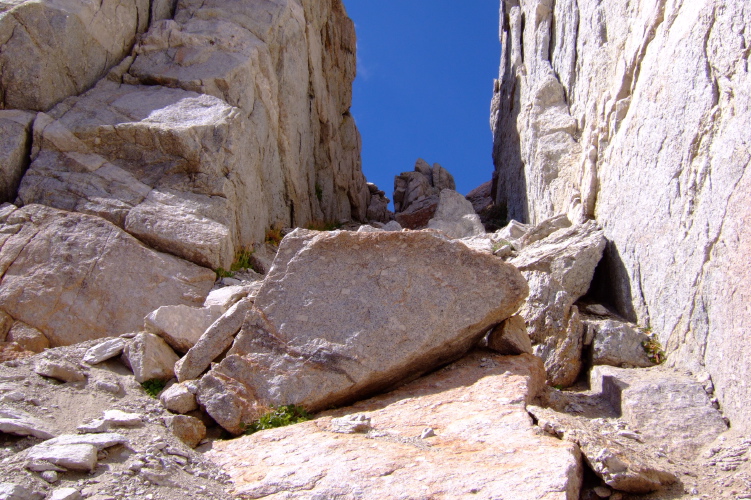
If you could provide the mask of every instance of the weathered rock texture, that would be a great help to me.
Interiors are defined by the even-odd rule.
[[[539,360],[530,355],[503,357],[484,352],[474,352],[448,368],[416,381],[394,392],[342,409],[312,421],[216,444],[209,454],[231,477],[233,492],[245,498],[497,498],[565,500],[578,500],[582,471],[577,447],[534,432],[530,418],[523,408],[544,385],[544,372]],[[337,433],[331,417],[346,417],[366,428],[361,433]],[[371,430],[365,424],[369,419]]]
[[[189,0],[178,3],[173,19],[155,20],[170,14],[171,5],[154,5],[154,21],[127,58],[134,37],[112,62],[119,64],[91,90],[79,96],[97,80],[63,94],[39,109],[45,110],[66,96],[74,95],[40,116],[34,125],[34,141],[29,170],[20,186],[18,200],[101,216],[155,248],[212,268],[229,268],[239,250],[262,241],[268,228],[308,225],[311,221],[365,219],[371,196],[360,169],[360,138],[349,111],[355,68],[355,29],[339,0],[254,2]],[[113,64],[94,65],[99,76]],[[145,5],[143,19],[148,19],[149,1],[137,0]],[[87,60],[85,52],[76,54],[76,59]],[[32,57],[28,65],[43,64]]]
[[[464,354],[491,327],[514,314],[527,294],[528,286],[517,269],[492,256],[471,250],[461,243],[446,240],[430,232],[318,232],[299,229],[284,238],[275,261],[226,358],[200,380],[198,399],[216,421],[232,433],[241,433],[243,424],[255,419],[273,405],[300,404],[312,412],[353,401],[429,371]],[[235,322],[228,313],[225,317],[228,324]]]
[[[751,156],[747,139],[751,124],[751,79],[749,75],[749,40],[751,13],[747,3],[722,0],[616,0],[606,4],[595,0],[503,0],[502,5],[502,56],[500,76],[493,102],[492,123],[495,132],[496,202],[507,204],[510,217],[533,223],[565,211],[572,219],[595,216],[611,242],[606,254],[611,281],[617,286],[612,299],[625,318],[652,327],[667,348],[670,362],[697,372],[706,369],[711,375],[725,411],[738,425],[749,427],[751,411],[746,403],[751,397],[751,345],[747,341],[751,315],[750,302],[751,218]]]
[[[138,34],[148,28],[150,0],[104,0],[100,2],[84,2],[65,0],[1,0],[0,8],[0,109],[20,109],[46,111],[65,98],[85,91],[129,53]]]
[[[15,110],[0,110],[0,203],[14,201],[19,183],[28,165],[31,146],[31,125],[35,117],[33,113]]]
[[[146,314],[163,304],[201,305],[215,278],[213,272],[177,258],[148,248],[120,229],[98,217],[61,211],[38,205],[30,205],[19,209],[6,204],[0,211],[0,310],[44,334],[53,347],[139,330]]]

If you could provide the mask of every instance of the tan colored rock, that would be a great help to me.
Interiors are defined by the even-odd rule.
[[[509,260],[525,275],[530,287],[530,295],[519,313],[525,320],[536,353],[544,360],[550,384],[566,386],[573,384],[579,374],[582,364],[583,329],[575,302],[586,293],[589,288],[595,269],[601,258],[606,242],[602,232],[594,221],[556,231],[545,238],[523,248],[518,257]]]
[[[117,64],[128,54],[138,34],[147,28],[150,4],[149,0],[105,0],[101,2],[87,2],[10,0],[0,10],[0,65],[2,72],[0,79],[0,109],[7,108],[46,111],[67,97],[79,94],[89,88],[113,66]]]
[[[533,350],[529,335],[526,328],[524,318],[516,314],[503,322],[492,330],[488,338],[488,348],[505,355],[517,355],[525,353],[532,354]]]
[[[17,110],[6,110],[0,109],[0,203],[14,201],[16,197],[18,186],[29,162],[29,153],[31,149],[31,126],[35,117],[35,114]]]
[[[24,358],[33,356],[35,353],[31,351],[27,351],[17,344],[13,342],[0,342],[0,363]]]
[[[20,321],[16,321],[8,333],[6,339],[9,342],[15,342],[26,350],[36,353],[40,353],[50,347],[50,343],[46,336],[38,330]]]
[[[174,415],[166,418],[167,427],[182,441],[189,447],[194,448],[206,437],[206,428],[202,421],[194,417],[186,415]]]
[[[71,362],[64,359],[48,359],[42,358],[35,366],[34,371],[39,375],[52,378],[64,382],[80,382],[86,380],[86,377],[82,370]]]
[[[98,364],[120,355],[127,345],[127,340],[120,338],[116,338],[112,339],[106,340],[87,350],[87,351],[83,358],[83,362],[92,365]]]
[[[691,3],[617,0],[604,4],[595,0],[560,0],[548,8],[536,0],[502,1],[502,65],[494,99],[495,160],[498,183],[497,202],[509,205],[509,216],[532,224],[563,211],[573,217],[596,216],[610,242],[605,258],[616,312],[631,322],[652,327],[669,354],[669,363],[694,372],[709,371],[724,411],[735,425],[751,430],[751,361],[751,347],[745,340],[751,319],[748,308],[751,278],[749,271],[751,184],[747,138],[751,123],[751,85],[747,76],[747,49],[751,15],[743,3],[707,0]]]
[[[123,357],[133,372],[137,382],[142,383],[153,379],[168,380],[175,376],[174,367],[179,358],[163,339],[153,334],[144,332],[136,335],[126,347],[123,353]]]
[[[213,272],[168,255],[159,253],[147,248],[118,228],[97,217],[61,211],[37,205],[30,205],[0,217],[0,273],[3,277],[0,287],[0,308],[15,318],[41,331],[49,340],[52,346],[68,345],[86,340],[120,334],[140,328],[144,316],[158,307],[167,304],[201,304],[212,285],[215,277]]]
[[[463,354],[493,325],[511,316],[523,301],[528,288],[517,269],[487,254],[474,252],[461,243],[448,241],[430,232],[318,232],[299,229],[284,238],[273,266],[255,300],[255,309],[248,314],[226,358],[199,381],[198,401],[218,423],[231,432],[240,433],[241,423],[254,420],[270,406],[298,404],[314,411],[363,397],[430,370]]]
[[[524,407],[544,385],[544,372],[538,359],[532,356],[502,357],[484,352],[475,352],[447,368],[411,383],[393,392],[327,414],[313,421],[261,432],[235,440],[216,443],[208,455],[230,475],[233,494],[251,497],[292,498],[331,497],[398,498],[403,497],[447,499],[451,498],[578,499],[582,472],[579,451],[574,445],[535,433]],[[340,434],[330,431],[332,417],[342,417],[368,415],[373,429],[367,433]],[[435,437],[420,438],[427,426],[434,429]]]

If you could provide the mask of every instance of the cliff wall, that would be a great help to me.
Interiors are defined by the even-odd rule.
[[[0,151],[6,201],[28,204],[34,203],[100,216],[154,247],[211,268],[229,267],[238,250],[262,241],[268,228],[306,225],[315,220],[365,219],[370,195],[360,168],[360,137],[349,111],[356,68],[354,27],[340,0],[193,1],[133,0],[90,2],[1,0],[0,5],[0,123],[18,137]]]
[[[605,3],[594,0],[505,0],[501,2],[502,61],[493,99],[491,125],[494,131],[494,194],[496,202],[508,205],[509,217],[532,224],[559,213],[567,213],[573,221],[594,218],[602,225],[609,242],[599,275],[612,303],[624,317],[652,328],[668,351],[670,363],[701,375],[710,374],[722,407],[735,426],[751,428],[751,413],[746,402],[751,398],[751,228],[751,180],[749,138],[751,127],[751,7],[745,2],[714,0],[615,0]]]

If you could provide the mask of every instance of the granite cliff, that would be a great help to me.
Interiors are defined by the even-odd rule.
[[[494,131],[494,196],[496,203],[507,205],[509,217],[531,224],[564,212],[575,222],[593,218],[603,227],[608,244],[591,292],[615,306],[621,315],[654,331],[666,347],[670,364],[711,379],[724,411],[734,425],[749,430],[751,415],[747,402],[751,396],[751,344],[747,341],[751,324],[749,263],[751,259],[751,179],[748,131],[751,124],[751,80],[749,73],[751,10],[746,2],[720,1],[617,0],[605,3],[594,0],[505,0],[501,2],[502,60],[492,104],[491,125]]]

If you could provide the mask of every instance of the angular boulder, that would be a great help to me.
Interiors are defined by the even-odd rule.
[[[139,330],[145,315],[162,305],[171,304],[200,305],[213,284],[215,276],[212,271],[148,248],[120,229],[99,217],[62,211],[38,205],[31,205],[18,209],[9,205],[0,215],[0,310],[44,333],[53,347]]]
[[[454,239],[467,238],[480,235],[485,234],[485,229],[474,209],[470,201],[456,191],[449,189],[445,189],[440,192],[438,205],[435,213],[433,217],[428,223],[428,228],[440,230],[450,238]]]
[[[601,320],[588,318],[583,321],[585,329],[585,344],[591,339],[591,361],[593,365],[607,365],[619,367],[623,365],[629,365],[626,367],[650,367],[655,364],[649,358],[643,346],[644,342],[648,341],[649,337],[635,325],[613,319]]]
[[[525,353],[533,354],[533,350],[524,320],[520,315],[515,315],[505,321],[493,329],[488,337],[488,348],[505,355],[517,355]]]
[[[419,375],[463,355],[489,328],[514,314],[527,295],[527,285],[517,269],[489,255],[469,250],[463,243],[447,241],[429,232],[322,233],[297,229],[283,240],[274,264],[225,359],[204,376],[199,383],[198,401],[219,424],[232,433],[241,433],[243,423],[250,422],[274,405],[299,404],[313,411],[355,400]]]
[[[153,334],[144,332],[135,336],[131,343],[126,346],[123,353],[123,357],[133,372],[137,382],[142,383],[152,380],[168,380],[174,377],[174,366],[179,358],[161,337]]]
[[[550,384],[568,386],[574,383],[581,369],[582,363],[583,330],[578,310],[574,303],[588,291],[595,269],[601,258],[606,244],[605,236],[594,221],[558,230],[522,249],[518,256],[509,261],[520,270],[529,283],[530,294],[519,314],[524,317],[536,353],[544,360]]]
[[[722,414],[711,402],[704,387],[696,379],[660,366],[637,370],[603,366],[595,366],[590,375],[590,384],[592,391],[601,393],[621,415],[632,429],[637,429],[643,437],[662,449],[675,459],[683,461],[693,460],[704,446],[708,445],[728,429]]]
[[[174,349],[178,352],[184,353],[193,347],[207,329],[223,314],[220,306],[198,307],[191,307],[183,305],[175,306],[163,306],[146,316],[144,320],[144,329],[161,337]]]
[[[504,357],[477,350],[447,368],[415,381],[390,393],[328,413],[313,421],[260,432],[234,440],[217,442],[208,454],[232,479],[232,493],[245,498],[428,498],[443,499],[466,498],[578,500],[583,471],[578,448],[573,444],[533,432],[533,425],[524,404],[532,400],[544,384],[544,368],[535,356]],[[335,421],[360,422],[361,432],[340,433]]]
[[[0,6],[0,108],[46,111],[67,97],[79,94],[89,88],[111,68],[120,62],[130,51],[138,34],[148,27],[150,1],[146,0],[104,0],[100,2],[5,0]]]

